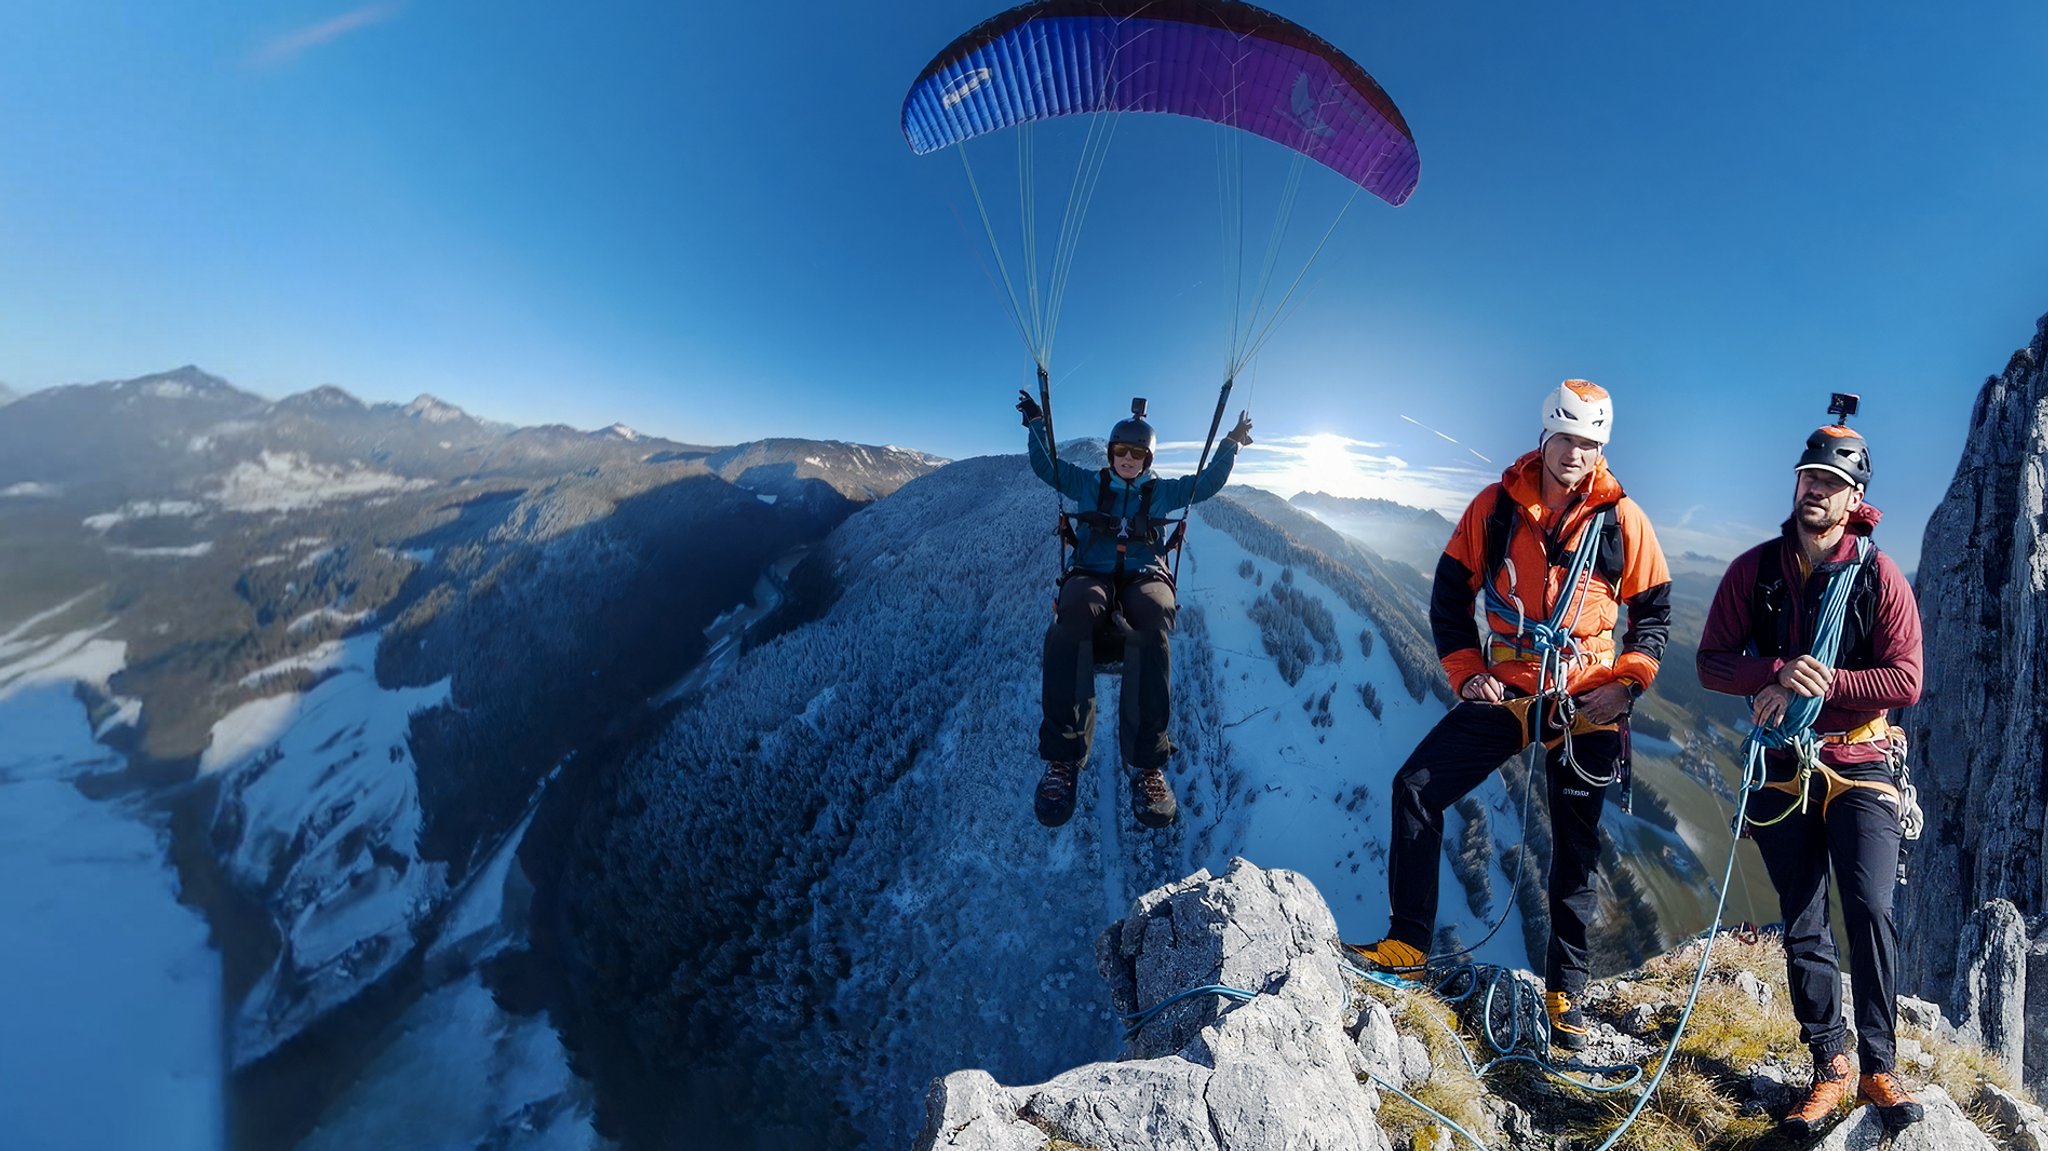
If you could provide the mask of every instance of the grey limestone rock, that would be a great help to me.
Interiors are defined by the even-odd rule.
[[[1924,626],[1925,669],[1921,702],[1903,715],[1913,746],[1914,775],[1929,826],[1912,853],[1911,882],[1900,891],[1901,991],[1944,1000],[1959,983],[1957,941],[1973,911],[1994,898],[2008,899],[2030,920],[2048,913],[2048,868],[2043,867],[2045,819],[2048,813],[2048,693],[2048,507],[2044,507],[2048,459],[2048,318],[2044,318],[2029,346],[1982,386],[1972,413],[1967,441],[1950,487],[1926,529],[1915,589]],[[1876,498],[1882,503],[1884,446],[1879,444]]]
[[[1960,1033],[1998,1055],[2012,1069],[2022,1066],[2028,953],[2027,931],[2018,911],[2010,902],[1999,898],[1984,905],[1965,925],[1957,946],[1958,977],[1955,993]]]
[[[1937,1005],[1927,1000],[1901,994],[1896,999],[1897,1018],[1900,1024],[1916,1027],[1925,1032],[1946,1037],[1953,1034],[1953,1028]]]
[[[1986,1084],[1981,1102],[1988,1107],[2005,1133],[2005,1144],[2013,1151],[2048,1151],[2048,1114],[2038,1107],[1991,1084]]]
[[[980,1071],[959,1071],[937,1082],[926,1098],[927,1120],[917,1148],[1038,1149],[1055,1137],[1100,1151],[1163,1147],[1200,1151],[1272,1149],[1378,1151],[1391,1145],[1376,1121],[1377,1094],[1359,1081],[1369,1062],[1397,1061],[1408,1074],[1406,1054],[1368,1019],[1358,1039],[1347,1032],[1353,994],[1338,960],[1338,935],[1328,908],[1306,879],[1290,871],[1265,871],[1240,859],[1220,879],[1203,872],[1145,895],[1097,943],[1098,962],[1119,1013],[1132,1014],[1194,988],[1221,985],[1260,993],[1243,1003],[1217,995],[1193,996],[1164,1010],[1127,1041],[1124,1062],[1088,1064],[1035,1086],[1004,1088]]]

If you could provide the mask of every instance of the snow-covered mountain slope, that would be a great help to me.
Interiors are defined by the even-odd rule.
[[[191,368],[135,380],[39,391],[0,411],[0,667],[24,676],[83,652],[120,652],[69,704],[107,761],[90,786],[123,797],[122,812],[211,930],[214,995],[205,1029],[211,1068],[232,1067],[223,1120],[236,1146],[269,1151],[329,1130],[375,1142],[377,1092],[351,1077],[420,1080],[424,1035],[473,1023],[501,987],[478,977],[493,952],[527,946],[525,910],[478,912],[480,892],[528,882],[507,860],[556,769],[647,724],[715,642],[730,649],[806,610],[783,583],[798,557],[857,506],[835,488],[884,491],[937,461],[880,448],[784,440],[766,458],[801,450],[820,460],[804,477],[747,486],[721,479],[703,459],[723,449],[561,428],[517,429],[475,418],[427,396],[409,405],[365,404],[335,387],[271,402]],[[497,1122],[570,1130],[584,1117],[545,1019],[532,1006],[489,1023],[499,1054],[447,1089],[489,1120],[473,1137],[488,1146]],[[50,858],[9,857],[0,896],[36,908],[51,893],[19,886],[36,876],[66,874],[62,845],[26,843]],[[40,779],[11,794],[60,795],[70,784]]]
[[[224,1145],[219,956],[208,946],[208,924],[181,902],[179,876],[164,858],[169,832],[142,798],[111,786],[124,766],[121,757],[95,740],[132,719],[128,703],[109,696],[108,681],[124,666],[124,647],[97,627],[76,627],[81,597],[30,620],[10,624],[0,636],[0,860],[0,1018],[6,1022],[0,1049],[0,1112],[9,1151],[64,1151],[87,1147],[158,1147],[173,1151],[212,1151]]]
[[[620,772],[585,814],[582,847],[566,885],[588,1007],[615,1013],[666,1083],[717,1081],[723,1106],[786,1143],[862,1139],[879,1148],[907,1140],[924,1081],[959,1066],[985,1067],[1003,1081],[1025,1081],[1115,1051],[1116,1029],[1092,977],[1095,926],[1155,884],[1237,854],[1304,872],[1329,896],[1346,937],[1375,939],[1385,927],[1386,781],[1442,710],[1440,676],[1414,622],[1418,608],[1333,532],[1263,492],[1227,493],[1197,515],[1181,570],[1171,777],[1183,805],[1179,823],[1154,833],[1133,822],[1106,707],[1072,824],[1050,832],[1032,820],[1040,651],[1054,577],[1053,497],[1016,456],[961,461],[848,519],[822,551],[839,595],[825,616],[748,654],[701,703]],[[1444,864],[1444,924],[1470,942],[1507,917],[1482,956],[1522,964],[1525,937],[1508,876],[1485,840],[1517,841],[1521,822],[1499,777],[1448,821],[1456,845],[1468,814],[1486,820],[1464,884],[1449,857]]]

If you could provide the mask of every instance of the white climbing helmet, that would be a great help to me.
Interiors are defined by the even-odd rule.
[[[1609,393],[1598,385],[1584,379],[1566,379],[1545,398],[1542,419],[1543,439],[1554,433],[1566,433],[1604,445],[1610,440],[1613,422],[1613,404]]]

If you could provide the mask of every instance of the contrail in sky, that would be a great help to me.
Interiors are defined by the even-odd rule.
[[[1467,446],[1463,445],[1453,437],[1402,413],[1400,418],[1437,436],[1450,443],[1459,445],[1480,460],[1489,464],[1493,462],[1490,458]]]

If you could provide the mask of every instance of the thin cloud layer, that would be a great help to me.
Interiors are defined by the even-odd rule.
[[[258,67],[279,67],[292,63],[309,50],[335,42],[350,34],[395,18],[403,8],[398,3],[373,3],[328,20],[275,37],[257,48],[250,58],[251,65]]]
[[[1231,480],[1284,495],[1318,491],[1341,497],[1383,499],[1456,516],[1475,493],[1498,476],[1494,471],[1461,466],[1424,466],[1387,451],[1388,444],[1327,434],[1262,438],[1240,453]],[[1168,474],[1193,470],[1202,445],[1198,442],[1167,442],[1159,445],[1158,464]]]

